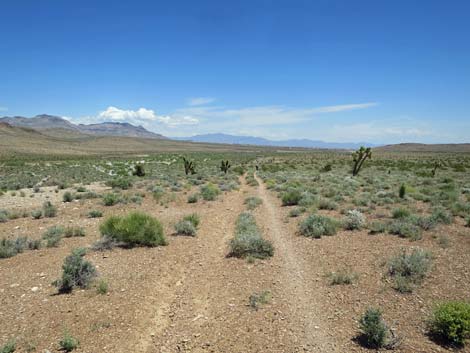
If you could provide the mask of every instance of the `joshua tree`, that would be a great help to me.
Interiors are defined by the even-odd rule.
[[[439,161],[436,161],[434,165],[432,172],[431,170],[432,177],[435,177],[437,169],[440,168],[441,164]]]
[[[141,177],[145,176],[145,172],[144,167],[142,164],[138,164],[136,165],[134,170],[133,175],[140,177]]]
[[[183,158],[185,173],[186,175],[190,174],[194,174],[196,173],[195,168],[195,164],[194,162],[189,160],[184,157]]]
[[[360,169],[361,169],[363,164],[367,158],[371,159],[371,154],[372,152],[370,147],[366,148],[362,146],[359,149],[352,154],[353,160],[354,163],[352,172],[353,176],[355,176],[359,174]]]
[[[231,166],[228,160],[224,161],[225,160],[222,160],[220,168],[222,172],[224,172],[226,175],[229,170]]]

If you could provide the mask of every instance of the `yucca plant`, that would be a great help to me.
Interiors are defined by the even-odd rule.
[[[229,170],[231,166],[228,160],[223,161],[222,159],[220,168],[223,173],[224,171],[224,175],[225,173],[226,175]]]

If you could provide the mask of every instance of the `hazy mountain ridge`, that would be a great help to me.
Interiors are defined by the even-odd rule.
[[[103,136],[118,136],[163,139],[167,139],[164,136],[147,130],[141,126],[135,126],[126,122],[122,123],[118,122],[107,122],[87,125],[83,124],[75,124],[63,118],[45,114],[43,114],[30,118],[18,116],[0,118],[0,123],[7,123],[12,126],[25,128],[29,128],[43,132],[47,135],[50,131],[52,135],[57,135],[53,130],[68,130],[86,135]]]
[[[220,133],[216,133],[212,134],[197,135],[190,137],[185,137],[175,138],[173,139],[196,142],[213,143],[236,144],[246,145],[269,146],[290,147],[313,148],[338,149],[355,149],[361,146],[375,147],[377,145],[365,142],[356,143],[348,142],[341,143],[304,139],[293,139],[278,141],[271,140],[259,137],[247,136],[239,136]]]

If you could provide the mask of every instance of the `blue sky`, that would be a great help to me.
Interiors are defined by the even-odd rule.
[[[419,142],[470,142],[470,2],[465,0],[445,1],[422,0],[366,1],[357,0],[261,1],[257,0],[219,1],[125,1],[87,0],[76,1],[52,0],[30,1],[19,0],[0,2],[0,115],[32,116],[45,113],[66,117],[76,122],[127,121],[169,136],[182,136],[214,132],[261,136],[273,139],[306,138],[334,141],[389,143],[410,141]]]

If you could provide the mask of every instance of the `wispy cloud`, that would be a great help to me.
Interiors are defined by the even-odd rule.
[[[214,102],[215,100],[215,98],[209,97],[195,97],[193,98],[189,98],[187,101],[187,105],[193,106],[197,106],[209,104]]]

